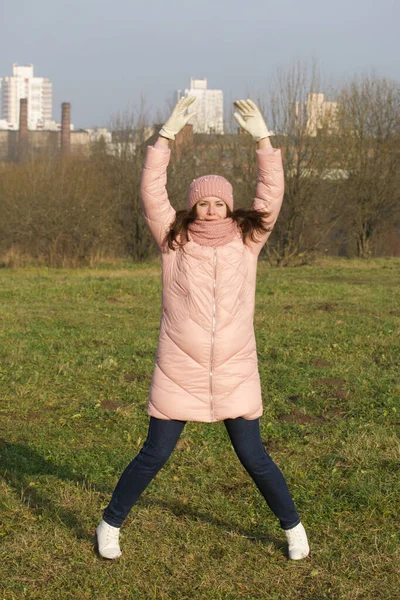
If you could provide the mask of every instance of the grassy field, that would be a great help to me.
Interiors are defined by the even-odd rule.
[[[158,264],[118,265],[78,270],[0,269],[0,600],[129,600],[214,600],[255,599],[288,600],[391,599],[399,598],[399,443],[398,432],[400,404],[400,260],[390,259],[365,262],[331,260],[312,267],[278,270],[259,264],[255,323],[264,402],[261,424],[264,444],[285,475],[310,538],[312,556],[298,563],[287,560],[283,532],[234,454],[223,424],[188,423],[175,453],[133,509],[121,532],[122,558],[114,563],[102,560],[93,550],[93,532],[122,470],[140,448],[147,434],[146,403],[157,340],[160,314],[160,270]]]

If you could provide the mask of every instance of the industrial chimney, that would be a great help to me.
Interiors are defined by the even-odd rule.
[[[21,98],[20,101],[20,114],[19,121],[18,144],[18,158],[20,161],[26,159],[28,152],[28,102],[27,98]]]
[[[64,102],[62,105],[62,112],[61,135],[61,152],[63,156],[69,155],[70,151],[71,140],[70,119],[70,103]]]

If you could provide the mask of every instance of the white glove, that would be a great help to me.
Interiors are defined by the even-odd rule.
[[[239,110],[239,113],[235,112],[234,117],[242,128],[251,135],[256,142],[271,135],[267,127],[263,117],[256,105],[252,100],[249,99],[245,100],[238,100],[234,102],[235,107]]]
[[[181,98],[177,103],[170,117],[160,130],[159,135],[174,141],[176,135],[196,113],[192,112],[186,115],[184,114],[188,108],[196,99],[194,96],[187,96]]]

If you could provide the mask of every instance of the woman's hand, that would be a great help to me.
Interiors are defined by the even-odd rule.
[[[251,99],[245,100],[238,100],[234,102],[234,106],[240,111],[234,113],[234,117],[242,128],[251,135],[256,142],[268,138],[271,134],[268,129],[261,113],[255,103]]]
[[[188,108],[196,99],[194,96],[187,96],[181,98],[177,103],[171,115],[160,131],[159,135],[170,140],[174,140],[176,135],[196,113],[192,112],[188,114],[184,114]]]

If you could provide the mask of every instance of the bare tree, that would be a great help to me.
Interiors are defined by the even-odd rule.
[[[309,68],[297,65],[288,71],[278,73],[268,100],[259,104],[270,128],[275,132],[274,145],[282,149],[285,172],[285,196],[281,214],[263,253],[273,265],[283,266],[309,263],[322,246],[333,253],[338,245],[348,253],[349,239],[359,257],[369,257],[373,251],[382,252],[399,247],[397,230],[400,225],[400,91],[397,83],[375,77],[356,79],[342,88],[336,103],[326,103],[320,92],[323,88],[315,66]],[[49,150],[42,155],[30,155],[21,163],[0,163],[0,257],[19,254],[44,261],[49,265],[78,265],[102,258],[129,257],[135,260],[145,260],[157,254],[156,247],[144,221],[140,195],[140,180],[147,145],[156,139],[159,126],[148,127],[148,115],[143,100],[138,108],[116,115],[111,121],[112,141],[104,140],[91,144],[89,156],[60,157]],[[250,207],[257,177],[254,143],[247,134],[232,133],[224,135],[193,135],[193,128],[188,124],[173,143],[168,175],[168,191],[171,202],[177,210],[186,207],[189,184],[193,178],[209,172],[226,176],[234,185],[236,207]]]
[[[272,84],[264,112],[268,117],[268,123],[275,134],[275,145],[282,149],[285,174],[285,194],[281,213],[264,251],[271,263],[280,266],[309,263],[324,240],[341,215],[337,190],[341,176],[335,165],[332,149],[332,141],[335,136],[336,122],[333,103],[325,103],[321,94],[322,83],[315,64],[310,67],[298,64],[287,71],[280,71]]]
[[[115,214],[115,208],[111,201],[111,195],[106,172],[99,169],[94,162],[86,159],[69,157],[65,160],[59,157],[52,159],[45,155],[31,158],[22,164],[9,164],[3,172],[0,188],[0,224],[1,250],[3,254],[13,249],[13,253],[44,261],[51,266],[75,265],[90,261],[95,255],[109,255],[115,249],[115,241],[118,236]]]
[[[140,196],[140,181],[146,147],[146,140],[153,134],[153,129],[147,125],[148,120],[143,99],[140,107],[135,111],[126,111],[113,117],[110,126],[113,133],[112,149],[108,161],[108,166],[110,170],[110,183],[113,197],[113,201],[118,208],[118,219],[122,232],[126,254],[135,260],[143,260],[151,256],[155,250],[154,243],[143,217]]]
[[[399,214],[400,186],[400,86],[397,82],[375,76],[366,76],[362,78],[356,78],[344,86],[339,97],[340,106],[339,119],[342,158],[349,176],[345,188],[346,204],[350,212],[349,223],[356,246],[357,255],[361,258],[367,258],[371,256],[376,235],[383,227]]]

